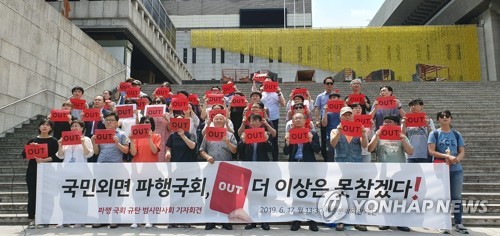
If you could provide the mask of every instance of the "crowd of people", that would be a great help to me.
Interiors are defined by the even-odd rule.
[[[307,91],[292,91],[287,100],[279,87],[272,90],[264,88],[265,82],[273,82],[267,77],[263,83],[253,82],[252,90],[248,97],[233,84],[227,93],[219,86],[212,86],[202,98],[192,100],[189,91],[173,91],[168,83],[164,83],[150,95],[140,92],[137,97],[127,97],[127,93],[119,88],[104,91],[84,107],[74,108],[73,99],[82,99],[85,91],[82,87],[73,87],[71,99],[63,103],[60,109],[68,111],[67,121],[53,121],[50,115],[39,124],[38,134],[26,144],[48,144],[48,158],[35,158],[29,160],[26,178],[28,186],[28,218],[33,220],[35,216],[36,190],[36,167],[38,163],[51,162],[78,163],[92,162],[105,163],[138,162],[194,162],[202,159],[210,163],[233,160],[258,162],[278,161],[280,152],[278,142],[279,132],[285,132],[283,154],[288,155],[288,162],[317,162],[316,153],[326,162],[355,162],[420,163],[443,162],[449,165],[451,194],[453,200],[461,200],[463,177],[461,162],[465,152],[463,139],[459,132],[452,129],[452,113],[447,110],[439,112],[435,117],[440,128],[436,130],[433,119],[426,115],[421,127],[407,126],[408,114],[424,112],[424,102],[417,98],[409,102],[410,109],[407,113],[402,107],[402,102],[395,98],[391,86],[380,86],[380,98],[392,99],[393,107],[381,106],[378,99],[371,101],[361,90],[361,79],[355,79],[350,82],[351,92],[342,96],[334,87],[335,80],[329,76],[322,81],[325,91],[314,97]],[[368,115],[371,123],[363,125],[361,135],[353,135],[342,126],[354,121],[357,115]],[[165,105],[165,112],[160,116],[151,117],[138,108],[140,99],[146,99],[146,105]],[[62,134],[66,131],[78,131],[81,135],[81,144],[63,145]],[[245,130],[263,128],[263,141],[251,143],[246,142]],[[125,103],[137,106],[132,117],[120,118],[117,108]],[[99,143],[95,134],[102,129],[114,131],[112,143]],[[138,124],[150,125],[146,138],[136,138],[131,131],[133,126]],[[399,140],[388,140],[381,137],[381,129],[400,128]],[[307,139],[301,143],[291,142],[290,133],[299,130],[306,130]],[[82,121],[88,108],[99,109],[101,118],[93,121]],[[219,141],[207,141],[207,134],[214,128],[223,129],[225,133]],[[462,211],[454,213],[455,230],[461,233],[467,233],[467,229],[462,225]],[[189,129],[174,129],[171,122],[175,119],[189,120]],[[189,104],[180,110],[172,106],[172,100],[189,98]],[[130,78],[126,82],[133,88],[141,88],[141,81]],[[249,101],[243,106],[233,104],[233,98],[242,98]],[[313,231],[319,230],[315,221],[309,221],[309,229]],[[291,226],[292,232],[300,229],[300,222],[294,221]],[[213,94],[222,94],[221,102],[211,101]],[[366,225],[354,225],[357,230],[366,231]],[[344,231],[344,223],[337,223],[336,230]],[[281,121],[286,121],[285,130],[278,130]],[[340,110],[330,109],[334,103],[341,104]],[[280,117],[281,106],[286,110],[286,118]],[[209,222],[204,229],[209,230],[217,226]],[[262,230],[270,230],[269,224],[261,223]],[[221,227],[231,231],[232,225],[227,223]],[[248,224],[245,229],[255,228],[257,224]],[[410,231],[409,227],[397,227],[402,231]],[[168,94],[158,92],[167,87]],[[388,226],[379,226],[379,230],[387,230]],[[34,228],[36,224],[32,221],[28,227]],[[460,201],[456,207],[462,210]],[[139,226],[132,223],[132,229]],[[149,222],[145,227],[153,227]],[[56,227],[65,227],[61,223]]]

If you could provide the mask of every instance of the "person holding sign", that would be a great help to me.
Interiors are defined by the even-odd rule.
[[[307,95],[307,99],[305,99],[303,95],[298,94],[294,94],[292,89],[292,92],[290,93],[289,100],[286,105],[286,110],[287,112],[291,110],[292,106],[297,103],[301,103],[305,105],[308,109],[308,110],[312,110],[312,104],[314,103],[312,100],[308,90],[306,90]]]
[[[368,146],[368,151],[372,152],[376,150],[376,154],[378,162],[389,163],[406,163],[405,153],[409,155],[413,155],[413,149],[406,135],[401,132],[400,121],[400,117],[397,115],[386,115],[383,119],[383,124],[373,137]],[[402,231],[407,232],[411,231],[409,227],[398,226],[397,228]],[[387,226],[379,226],[379,230],[387,230],[391,227]]]
[[[62,104],[61,110],[65,111],[69,111],[69,115],[68,113],[67,118],[65,121],[53,121],[54,123],[53,137],[57,139],[60,139],[63,131],[67,131],[71,130],[71,121],[76,120],[76,118],[72,116],[71,115],[73,108],[73,104],[69,101],[67,101]],[[50,113],[47,117],[47,119],[53,120],[51,118],[51,114]]]
[[[96,129],[105,129],[105,125],[102,119],[99,121],[86,121],[85,124],[85,135],[90,138],[94,133]],[[92,108],[96,109],[100,109],[102,116],[103,117],[111,111],[104,109],[104,97],[100,95],[97,95],[94,99],[94,103]]]
[[[321,123],[322,118],[324,115],[324,109],[322,109],[327,103],[329,99],[329,95],[333,93],[334,84],[335,82],[333,78],[330,76],[323,79],[323,84],[325,91],[317,95],[316,102],[315,100],[314,107],[315,125],[320,128],[321,136],[321,153],[325,161],[328,159],[327,152],[327,141],[326,135],[327,137],[327,131],[326,127],[322,126]]]
[[[79,99],[77,100],[83,99],[84,91],[84,90],[82,87],[78,86],[74,87],[73,87],[71,91],[72,95],[70,98],[71,99]],[[80,117],[82,110],[83,109],[72,109],[71,112],[72,117],[73,117],[76,119],[81,119]],[[85,104],[85,108],[88,108],[88,104]]]
[[[414,153],[411,155],[406,155],[406,159],[407,163],[431,163],[433,158],[429,158],[427,147],[427,142],[429,135],[435,128],[434,124],[430,118],[423,112],[423,101],[420,99],[416,99],[409,102],[410,111],[406,115],[401,121],[401,129],[402,133],[406,135],[409,139],[410,143],[414,149]]]
[[[453,129],[451,125],[453,119],[450,110],[445,110],[437,113],[437,120],[440,124],[440,128],[430,133],[428,140],[428,152],[435,158],[434,163],[444,162],[449,165],[450,177],[450,194],[452,202],[452,209],[458,209],[458,212],[454,210],[454,215],[455,231],[464,234],[468,234],[468,231],[462,223],[462,216],[463,212],[462,201],[462,193],[464,173],[461,163],[465,156],[465,145],[464,140],[461,134]]]
[[[209,111],[213,110],[218,111],[224,111],[226,114],[224,115],[221,114],[225,119],[224,118],[225,123],[224,127],[226,128],[228,132],[234,133],[234,127],[232,122],[230,119],[226,119],[227,116],[227,113],[225,108],[224,105],[216,104],[217,105],[213,105],[211,109]],[[215,127],[214,118],[207,117],[206,122],[205,120],[205,125],[201,133],[203,135],[205,135],[206,128],[209,127]]]
[[[56,154],[61,160],[62,158],[64,163],[87,163],[87,159],[93,156],[94,153],[92,144],[91,139],[84,135],[85,123],[79,120],[75,120],[71,122],[71,131],[77,131],[81,133],[81,144],[71,145],[63,145],[62,138],[58,140],[58,151]]]
[[[38,133],[39,133],[36,137],[29,140],[26,145],[35,145],[46,144],[46,150],[37,150],[36,148],[32,149],[31,153],[27,153],[25,148],[22,153],[22,157],[29,160],[26,175],[26,179],[28,194],[27,210],[29,222],[28,228],[31,229],[38,228],[47,227],[47,225],[35,225],[34,218],[35,220],[36,204],[37,176],[37,164],[41,163],[52,162],[61,162],[61,160],[57,157],[56,153],[58,149],[58,142],[55,138],[50,135],[54,127],[54,123],[47,119],[45,119],[38,123]],[[42,152],[48,154],[45,156],[38,156],[35,154]]]
[[[173,130],[171,134],[166,142],[166,153],[164,157],[167,162],[196,162],[196,154],[194,150],[196,146],[196,136],[194,136],[190,133],[180,128],[177,130]],[[187,119],[182,116],[178,116],[175,118],[182,119]]]
[[[316,131],[314,124],[310,118],[309,114],[308,113],[307,107],[300,103],[297,103],[292,106],[292,113],[291,117],[293,117],[294,114],[299,113],[303,114],[305,118],[305,127],[308,128],[306,127],[310,128],[311,131]],[[292,126],[293,122],[292,118],[291,120],[287,121],[286,125],[285,126],[285,132],[288,132]],[[309,123],[309,124],[307,123],[308,121]]]
[[[102,95],[104,99],[105,105],[104,104],[104,109],[112,111],[114,111],[116,103],[111,100],[111,91],[109,90],[104,90],[102,94]]]
[[[145,116],[140,119],[140,124],[150,124],[150,129],[148,132],[148,137],[140,139],[134,139],[132,134],[129,135],[130,143],[130,153],[133,157],[132,162],[158,162],[158,156],[157,154],[161,148],[160,147],[161,135],[154,133],[155,127],[155,123],[153,117]]]
[[[335,148],[335,162],[362,162],[362,148],[366,148],[368,146],[368,142],[366,137],[366,133],[365,129],[362,129],[362,126],[343,126],[343,124],[347,124],[354,121],[353,112],[352,108],[348,107],[343,107],[340,112],[340,118],[341,122],[346,122],[338,125],[337,128],[332,130],[330,136],[331,137],[330,141],[331,145]],[[353,136],[356,129],[361,130],[361,137]]]
[[[394,99],[395,104],[397,105],[393,108],[383,108],[379,107],[379,102],[377,101],[374,102],[374,108],[372,109],[376,109],[375,116],[375,131],[377,131],[384,121],[384,117],[388,115],[392,115],[400,117],[404,117],[406,113],[405,112],[401,105],[400,101],[398,99]],[[383,86],[379,89],[380,93],[380,97],[378,98],[390,97],[388,96],[393,96],[393,90],[391,86]]]
[[[115,136],[113,137],[114,143],[97,144],[95,135],[91,138],[95,154],[98,155],[97,162],[100,163],[122,163],[123,154],[127,154],[129,150],[129,140],[123,131],[117,130],[119,118],[117,113],[111,112],[104,117],[106,129],[113,130],[115,131]]]
[[[367,114],[368,111],[370,111],[371,105],[370,99],[365,94],[361,93],[361,79],[357,78],[358,79],[355,79],[350,82],[350,86],[352,90],[351,94],[345,98],[347,104],[350,105],[355,104],[357,103],[361,105],[362,113],[360,114]],[[360,95],[362,95],[362,100],[358,101],[354,101],[355,99],[351,101],[350,97],[355,98]]]
[[[141,118],[142,118],[142,113],[141,115],[140,110],[135,109],[134,111],[133,109],[133,117],[123,118],[121,118],[118,122],[118,128],[125,133],[126,136],[128,137],[131,131],[131,127],[134,125],[138,124]],[[133,108],[137,108],[137,103],[135,99],[126,98],[124,101],[124,105],[130,105],[135,104]]]
[[[264,124],[264,120],[261,115],[255,114],[251,114],[249,118],[249,127],[245,129],[241,136],[241,142],[239,142],[238,149],[240,160],[245,161],[269,161],[268,152],[272,151],[272,145],[270,141],[270,137],[272,137],[268,132],[263,129],[264,132],[249,132],[262,127]],[[253,140],[255,140],[261,141],[259,142]]]
[[[160,135],[161,139],[160,144],[162,145],[166,143],[168,139],[171,134],[169,126],[170,124],[170,116],[169,112],[165,112],[161,117],[153,117],[155,124],[155,128],[154,132]],[[166,151],[165,148],[161,148],[159,152],[158,153],[158,161],[161,162],[165,162],[165,155]],[[159,105],[166,104],[165,99],[162,97],[157,97],[153,100],[152,104],[157,105]]]
[[[359,103],[355,103],[349,106],[350,107],[351,107],[353,111],[354,121],[360,122],[363,124],[363,128],[365,131],[365,137],[367,137],[367,141],[370,142],[371,138],[373,135],[373,117],[375,113],[374,112],[370,112],[370,114],[366,115],[362,115],[362,107]],[[371,152],[369,152],[367,147],[362,147],[362,157],[363,161],[361,162],[371,162]],[[361,119],[357,120],[359,115],[360,117],[365,119]]]
[[[323,108],[323,115],[321,121],[321,127],[325,127],[326,131],[326,140],[331,140],[331,133],[340,123],[340,110],[346,105],[340,98],[340,94],[337,92],[333,92],[335,93],[329,95],[329,99]],[[335,151],[330,141],[326,143],[327,149],[327,157],[326,162],[333,162],[335,155]]]
[[[319,153],[321,148],[320,147],[319,137],[316,132],[305,129],[305,116],[301,113],[296,113],[292,118],[292,128],[285,135],[285,145],[282,152],[286,155],[289,155],[289,162],[316,162],[315,153]],[[300,221],[293,221],[290,230],[293,231],[297,231],[300,227]],[[309,221],[309,229],[312,231],[318,231],[317,223],[313,221]],[[294,134],[293,130],[304,130],[308,132]],[[290,144],[292,141],[297,144]]]
[[[249,120],[249,117],[253,114],[259,115],[262,119],[261,126],[260,128],[264,128],[271,136],[271,139],[277,135],[277,132],[272,123],[269,119],[266,119],[266,114],[264,109],[264,105],[262,102],[258,102],[251,105],[251,110],[246,113],[242,120],[242,122],[238,130],[238,135],[241,137],[245,129],[250,128],[250,125],[248,121],[247,123],[247,116]]]
[[[279,127],[280,112],[279,110],[280,106],[285,106],[285,100],[283,96],[279,87],[277,87],[276,92],[262,92],[262,102],[269,111],[269,118],[273,125],[273,127]],[[278,154],[279,150],[278,143],[278,134],[272,138],[273,149],[272,154],[273,161],[278,161]],[[263,82],[272,82],[271,76],[269,77]],[[279,131],[276,129],[277,133]]]
[[[301,95],[295,95],[293,101],[289,102],[291,104],[287,104],[287,106],[290,105],[290,107],[287,107],[287,115],[286,120],[287,122],[290,121],[295,111],[293,109],[295,104],[302,104],[302,105],[304,109],[304,113],[302,114],[307,114],[307,118],[308,118],[310,117],[309,112],[310,114],[310,110],[309,108],[312,101],[310,102],[306,100],[303,99],[305,98]]]

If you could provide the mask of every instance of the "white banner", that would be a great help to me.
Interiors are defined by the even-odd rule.
[[[110,223],[185,223],[224,222],[286,222],[294,220],[324,222],[339,222],[351,224],[399,226],[451,229],[449,198],[449,171],[445,164],[368,163],[242,162],[217,162],[213,165],[205,162],[186,163],[102,163],[82,164],[44,163],[38,165],[36,220],[37,224]]]

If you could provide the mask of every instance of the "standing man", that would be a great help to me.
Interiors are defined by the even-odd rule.
[[[278,161],[278,149],[279,151],[278,142],[278,132],[280,113],[280,106],[285,106],[286,102],[281,92],[281,89],[278,87],[276,92],[262,92],[262,97],[261,101],[269,111],[269,119],[272,123],[276,130],[276,135],[272,139],[272,143],[273,147],[272,154],[273,161]],[[267,77],[265,81],[272,81],[271,77]]]
[[[329,98],[329,95],[333,93],[334,83],[335,82],[332,77],[328,76],[323,80],[323,84],[325,91],[317,96],[316,100],[314,104],[314,109],[315,123],[316,127],[320,127],[321,135],[321,154],[326,162],[328,158],[326,144],[327,128],[320,123],[324,114],[324,106],[326,105]]]
[[[356,94],[360,94],[364,95],[364,100],[360,103],[362,110],[362,114],[366,114],[368,113],[366,112],[371,110],[371,103],[369,98],[365,95],[361,93],[361,79],[357,78],[358,79],[355,79],[350,82],[350,86],[352,90],[351,94],[358,95]],[[354,103],[349,102],[349,97],[348,95],[345,99],[348,105],[352,105]]]
[[[70,98],[71,99],[83,99],[84,90],[82,87],[78,86],[75,87],[71,89],[72,95]],[[71,116],[75,118],[76,119],[81,119],[81,114],[82,110],[78,109],[72,109],[71,112]],[[88,104],[85,104],[87,108],[88,108]]]
[[[319,137],[315,131],[309,131],[308,134],[309,139],[307,143],[297,144],[289,144],[290,136],[288,132],[285,135],[285,145],[283,149],[284,154],[289,156],[289,162],[316,162],[315,153],[318,153],[320,150]],[[295,113],[292,118],[292,129],[301,128],[305,128],[305,116],[301,113]],[[300,221],[293,221],[290,230],[293,231],[297,231],[300,227]],[[309,229],[312,231],[318,231],[317,223],[313,221],[308,221],[309,225]]]
[[[433,121],[426,115],[426,126],[416,127],[406,127],[406,117],[402,119],[401,123],[401,129],[402,133],[406,135],[409,139],[410,143],[414,149],[414,153],[411,155],[406,154],[407,163],[431,163],[433,158],[429,158],[427,147],[427,142],[429,135],[435,128]],[[416,113],[420,113],[424,112],[423,109],[424,102],[420,99],[416,99],[409,102],[410,112],[407,114]]]

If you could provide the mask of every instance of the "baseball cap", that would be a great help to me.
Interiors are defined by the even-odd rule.
[[[344,115],[343,114],[348,112],[353,113],[353,112],[352,108],[348,107],[343,107],[340,111],[340,116]]]

